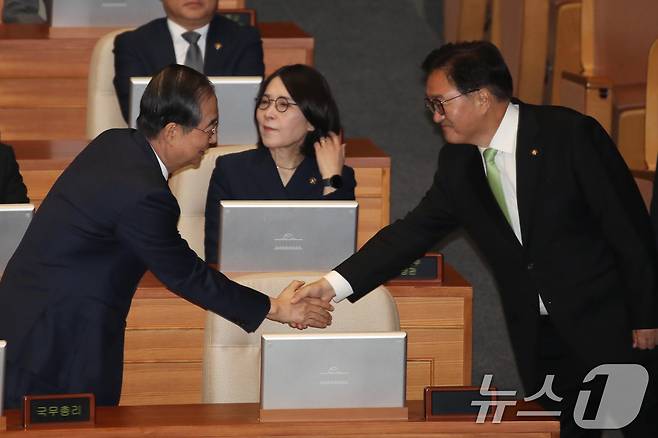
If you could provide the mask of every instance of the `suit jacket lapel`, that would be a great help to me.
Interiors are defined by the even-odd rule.
[[[268,150],[265,148],[259,148],[256,155],[255,153],[251,177],[260,188],[260,193],[269,193],[272,199],[287,199],[287,195],[275,165]]]
[[[467,162],[466,179],[472,186],[477,197],[484,208],[495,225],[500,231],[504,237],[518,244],[518,239],[499,206],[490,188],[486,178],[482,157],[477,147],[471,146],[470,156]]]
[[[519,122],[517,137],[516,159],[517,177],[516,186],[519,215],[521,230],[524,246],[528,245],[532,236],[532,218],[536,201],[538,197],[537,188],[541,176],[544,152],[542,146],[536,141],[538,126],[535,116],[525,104],[519,102],[520,107]]]
[[[156,34],[153,41],[158,41],[167,42],[164,44],[155,44],[149,48],[149,52],[153,54],[154,62],[154,66],[165,66],[176,63],[176,57],[172,37],[166,19],[161,19],[156,30],[157,36]]]
[[[218,66],[221,66],[223,58],[221,55],[222,51],[222,47],[225,42],[223,41],[224,37],[218,16],[216,16],[210,23],[206,39],[206,44],[204,60],[204,72],[219,71],[223,70]]]

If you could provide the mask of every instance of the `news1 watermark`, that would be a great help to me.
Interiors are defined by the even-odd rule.
[[[574,410],[574,419],[576,424],[583,429],[620,429],[631,423],[637,416],[640,410],[648,384],[649,378],[648,372],[643,366],[636,364],[605,364],[596,367],[589,372],[583,380],[584,385],[601,376],[605,377],[605,384],[595,417],[591,419],[586,419],[585,414],[592,392],[588,390],[581,390],[578,395]],[[492,374],[487,374],[483,378],[480,388],[480,395],[493,398],[486,400],[476,400],[471,402],[471,406],[479,406],[476,423],[484,423],[491,407],[493,409],[492,423],[501,423],[505,407],[516,405],[517,400],[500,400],[496,397],[512,397],[516,395],[515,390],[501,391],[491,390]],[[563,399],[552,390],[554,375],[547,375],[540,390],[536,393],[524,398],[525,402],[534,401],[545,395],[555,402],[559,402]],[[515,415],[519,417],[557,417],[561,416],[561,411],[552,411],[518,410]]]

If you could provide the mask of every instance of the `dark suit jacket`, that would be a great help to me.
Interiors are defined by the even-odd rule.
[[[581,354],[585,365],[626,361],[631,355],[632,329],[658,327],[658,315],[655,282],[655,256],[649,219],[634,181],[612,141],[595,120],[565,108],[526,105],[521,103],[516,155],[517,167],[517,194],[523,246],[518,241],[497,204],[486,181],[481,155],[474,145],[446,144],[441,151],[433,184],[417,207],[404,218],[380,231],[360,251],[335,269],[350,282],[355,292],[349,299],[355,301],[391,276],[395,275],[456,228],[463,227],[473,239],[490,265],[499,287],[504,311],[519,369],[526,391],[533,388],[544,379],[535,375],[539,292],[557,330],[575,351]]]
[[[221,315],[250,332],[260,325],[269,310],[269,300],[267,296],[233,282],[201,261],[177,232],[180,209],[161,172],[155,154],[144,136],[133,129],[107,130],[88,145],[58,179],[36,213],[22,241],[7,267],[0,285],[0,338],[8,341],[8,365],[25,371],[37,383],[25,382],[23,390],[36,386],[42,389],[47,385],[54,392],[94,392],[100,405],[117,405],[120,396],[125,322],[137,284],[148,268],[171,290],[193,303]]]
[[[205,246],[206,262],[217,263],[218,253],[219,215],[218,207],[221,200],[355,200],[354,190],[356,185],[353,168],[344,165],[342,172],[343,187],[323,197],[322,178],[315,159],[308,157],[301,163],[286,186],[283,185],[271,155],[266,147],[218,157],[209,185],[205,213]]]
[[[152,21],[134,30],[116,36],[114,47],[115,61],[115,73],[114,84],[124,119],[128,122],[129,110],[130,76],[152,76],[168,65],[176,63],[173,41],[165,17]],[[252,27],[240,25],[220,15],[216,15],[210,23],[207,36],[204,60],[204,73],[209,76],[263,76],[264,70],[262,44],[258,30]]]
[[[8,145],[0,143],[0,203],[28,203],[27,190],[25,186],[12,148]]]

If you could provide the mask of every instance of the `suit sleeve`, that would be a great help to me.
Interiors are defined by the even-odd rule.
[[[600,225],[601,232],[616,254],[624,288],[620,293],[624,293],[629,310],[633,329],[652,328],[658,327],[658,299],[655,280],[656,252],[650,220],[640,193],[628,168],[611,139],[599,124],[593,119],[588,117],[585,121],[585,129],[581,129],[582,136],[573,149],[573,157],[576,176],[590,210]]]
[[[3,203],[28,203],[27,189],[23,181],[23,179],[19,171],[19,167],[12,148],[8,146],[0,148],[0,153],[4,156],[0,160],[2,167],[0,171],[0,176],[3,180],[0,184],[0,188],[2,188],[2,193],[0,193],[0,201]]]
[[[234,199],[227,176],[226,171],[222,169],[222,157],[218,157],[209,183],[205,211],[205,233],[204,242],[206,263],[218,263],[219,229],[220,225],[219,212],[218,208],[220,201]]]
[[[133,32],[129,31],[116,36],[114,43],[114,55],[115,75],[113,81],[122,114],[124,120],[128,123],[129,114],[130,84],[130,78],[136,76],[149,76],[147,67],[137,51],[133,42]]]
[[[341,188],[334,191],[328,194],[323,196],[323,199],[328,200],[355,200],[355,191],[356,183],[354,171],[351,167],[343,166],[342,174],[343,184]]]
[[[123,211],[117,225],[116,232],[117,238],[144,262],[149,270],[172,291],[191,302],[201,307],[212,311],[238,325],[246,331],[251,332],[258,328],[269,311],[270,305],[269,297],[261,293],[233,282],[220,273],[212,269],[202,261],[179,235],[176,226],[180,211],[172,194],[165,189],[157,189],[142,196]]]
[[[236,63],[233,75],[238,76],[264,76],[265,67],[263,59],[264,57],[261,37],[257,29],[252,27],[245,27],[241,29],[241,34],[239,39],[241,46],[239,58]]]
[[[350,284],[354,292],[348,299],[354,302],[387,280],[396,275],[415,260],[422,256],[436,243],[457,228],[459,224],[453,212],[453,204],[449,191],[447,172],[449,166],[444,147],[436,174],[432,185],[419,204],[404,218],[382,229],[355,254],[335,268]]]

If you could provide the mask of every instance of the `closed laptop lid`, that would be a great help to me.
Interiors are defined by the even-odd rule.
[[[32,218],[34,210],[34,205],[30,204],[0,204],[0,272],[4,271],[6,266],[19,244]]]
[[[243,201],[220,201],[219,266],[222,271],[231,272],[312,271],[331,269],[355,252],[358,211],[358,203],[354,201]]]
[[[160,0],[46,0],[46,4],[49,15],[49,22],[52,27],[137,27],[154,19],[166,16]]]
[[[406,364],[406,332],[376,332],[366,333],[263,334],[261,338],[261,409],[271,409],[403,407],[405,402]]]
[[[229,76],[223,77],[213,76],[208,78],[214,86],[218,104],[218,127],[217,145],[249,145],[256,144],[258,140],[257,128],[254,121],[255,101],[262,78],[258,76]],[[151,78],[147,77],[131,77],[129,116],[130,127],[136,128],[136,120],[140,111],[140,102],[145,89]]]

